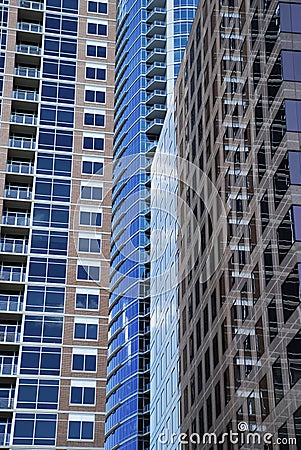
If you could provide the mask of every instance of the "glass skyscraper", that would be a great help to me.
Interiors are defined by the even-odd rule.
[[[106,450],[110,450],[116,446],[123,450],[149,449],[150,418],[149,414],[150,396],[150,193],[150,167],[167,109],[167,97],[172,91],[197,4],[197,0],[141,0],[134,2],[122,0],[117,3],[116,75],[115,84],[115,127],[112,214],[111,279],[107,397]]]
[[[113,96],[115,28],[115,4],[106,1],[48,0],[43,1],[1,0],[0,5],[0,87],[1,115],[0,168],[1,172],[0,205],[0,448],[50,448],[103,448],[104,434],[109,270],[109,244],[111,197],[111,168],[113,120]]]

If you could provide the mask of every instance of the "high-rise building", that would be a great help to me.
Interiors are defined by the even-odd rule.
[[[149,414],[150,394],[150,212],[150,167],[167,109],[167,95],[171,94],[196,8],[197,0],[146,0],[135,2],[120,0],[117,5],[116,75],[115,90],[115,127],[112,214],[111,282],[108,367],[106,437],[106,450],[117,448],[124,450],[145,450],[149,448],[150,418]]]
[[[0,5],[1,44],[0,55],[1,121],[0,164],[1,177],[0,194],[1,215],[0,254],[0,448],[46,448],[57,449],[82,448],[103,449],[104,434],[107,336],[111,193],[111,165],[113,138],[113,105],[115,26],[115,2],[76,0],[1,0]]]
[[[193,213],[192,219],[178,211],[181,245],[179,249],[180,380],[181,396],[181,431],[187,435],[213,433],[201,446],[208,450],[218,439],[220,448],[239,448],[223,433],[238,433],[240,448],[271,448],[270,443],[280,439],[273,449],[301,449],[301,403],[300,399],[301,357],[300,292],[301,135],[301,2],[269,0],[203,0],[198,8],[175,89],[177,142],[180,159],[177,172],[182,174],[178,195]],[[261,439],[244,445],[241,438],[247,433],[259,433]],[[264,433],[273,433],[273,441],[263,442]],[[214,241],[222,245],[214,250]]]
[[[178,224],[177,216],[178,198],[177,152],[174,117],[174,100],[171,95],[170,103],[152,164],[151,177],[151,269],[150,290],[151,298],[150,315],[151,321],[150,362],[151,366],[150,377],[151,396],[150,401],[150,450],[157,450],[162,430],[168,429],[169,434],[180,435],[180,392],[178,386],[179,375],[178,370],[179,359],[178,350]],[[165,450],[179,449],[179,443],[176,441],[164,446]]]

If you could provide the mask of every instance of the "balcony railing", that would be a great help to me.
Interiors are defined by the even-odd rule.
[[[4,192],[4,196],[5,198],[9,198],[21,200],[30,200],[32,197],[32,191],[31,187],[7,186],[6,185]]]
[[[0,364],[0,376],[12,376],[16,375],[17,371],[17,364],[9,363],[4,363]],[[1,436],[0,438],[0,447],[1,445]]]
[[[24,282],[25,280],[25,266],[13,266],[4,265],[0,266],[0,281],[17,282]]]
[[[13,91],[13,97],[14,99],[30,101],[38,101],[39,99],[38,93],[36,91],[24,90],[17,90]]]
[[[22,294],[15,294],[17,295],[9,294],[0,294],[0,312],[19,312],[23,310],[23,301],[24,299]]]
[[[43,11],[44,9],[44,3],[32,1],[22,0],[20,0],[19,3],[19,7],[25,8],[28,9],[38,10]]]
[[[14,136],[9,138],[9,147],[21,148],[22,149],[35,149],[36,145],[36,143],[34,138],[30,138],[18,136]]]
[[[28,31],[36,33],[41,33],[43,29],[42,25],[36,23],[22,22],[18,22],[18,29],[24,31]]]
[[[0,447],[8,447],[10,443],[10,433],[0,433]]]
[[[0,408],[3,409],[9,409],[13,407],[14,403],[15,392],[15,388],[13,387],[0,386]]]
[[[40,70],[37,68],[33,67],[17,66],[19,67],[15,67],[14,74],[20,76],[24,77],[39,78],[40,76]]]
[[[39,46],[27,44],[24,44],[20,43],[22,44],[17,44],[16,49],[17,52],[26,54],[35,55],[41,55],[41,49]]]
[[[28,251],[28,241],[24,239],[5,238],[1,238],[0,241],[0,252],[11,253],[26,254]]]
[[[11,116],[11,122],[19,124],[28,125],[36,125],[37,123],[37,116],[33,114],[19,113],[13,113]]]
[[[7,165],[7,172],[11,173],[24,174],[33,174],[34,168],[32,164],[30,163],[23,162],[19,161],[10,161]]]
[[[0,342],[15,343],[21,342],[20,341],[20,325],[0,324]]]
[[[16,212],[7,211],[3,213],[2,218],[2,225],[21,226],[29,226],[30,222],[30,217],[29,213],[26,213]]]

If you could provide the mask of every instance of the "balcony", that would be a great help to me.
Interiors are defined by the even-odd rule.
[[[21,31],[26,31],[36,33],[42,33],[43,29],[43,27],[41,24],[37,23],[24,22],[22,21],[23,22],[18,22],[17,28]]]
[[[23,309],[23,299],[24,301],[23,295],[18,293],[16,294],[1,294],[0,292],[0,313],[3,312],[21,312]],[[0,357],[1,358],[1,354]],[[1,363],[1,359],[0,360]]]
[[[27,137],[17,136],[13,136],[9,138],[9,147],[28,150],[34,150],[36,147],[35,137]]]
[[[146,155],[150,157],[153,157],[155,153],[158,143],[158,141],[152,141],[154,142],[150,142],[147,147],[146,151]]]
[[[9,353],[3,352],[4,353],[0,353],[0,375],[3,376],[15,376],[17,372],[17,369],[18,355],[13,353]],[[0,439],[0,447],[1,445],[1,437]]]
[[[19,3],[19,7],[23,8],[28,9],[39,11],[43,11],[44,9],[44,3],[32,1],[22,0],[20,0]]]
[[[32,101],[37,101],[39,100],[39,96],[37,91],[31,90],[14,90],[13,93],[13,99],[19,100]]]
[[[4,197],[7,199],[27,200],[31,200],[32,196],[32,188],[29,186],[12,186],[10,185],[5,187],[4,193]]]
[[[154,119],[154,120],[148,123],[146,128],[146,132],[149,134],[155,135],[159,135],[161,131],[162,127],[164,123],[164,119]]]
[[[18,239],[3,237],[1,238],[0,239],[0,252],[3,253],[23,254],[27,254],[28,252],[28,240],[26,239]]]
[[[154,21],[149,27],[146,34],[148,38],[149,37],[156,35],[164,35],[166,28],[166,22],[162,21]]]
[[[25,274],[26,270],[24,265],[17,266],[1,265],[0,268],[0,281],[11,282],[24,282],[25,280]]]
[[[21,326],[18,324],[1,324],[0,322],[0,343],[19,343],[20,341],[20,336]]]
[[[19,227],[26,227],[30,225],[30,214],[26,212],[18,212],[7,210],[3,212],[2,219],[2,225],[16,226]]]
[[[160,8],[161,9],[165,7],[165,0],[148,0],[147,3],[147,9],[152,10],[156,8]]]
[[[164,90],[166,86],[166,77],[159,76],[155,76],[147,83],[146,88],[148,90]]]
[[[13,408],[14,405],[15,389],[13,386],[10,386],[0,385],[0,409],[9,409]]]
[[[17,76],[35,78],[39,78],[40,76],[40,72],[39,68],[35,67],[21,66],[17,66],[14,70],[14,74]]]
[[[149,94],[146,100],[146,104],[148,105],[155,104],[160,104],[165,103],[166,99],[166,91],[162,90],[156,90],[152,92]]]
[[[159,35],[155,34],[151,39],[147,40],[147,43],[146,48],[149,52],[149,50],[153,50],[155,48],[165,48],[166,42],[166,36],[164,35]]]
[[[6,169],[8,173],[18,174],[31,175],[33,174],[34,170],[33,164],[31,162],[19,161],[10,160],[7,165]]]
[[[13,123],[25,125],[36,125],[37,123],[37,117],[35,114],[31,114],[18,112],[14,112],[11,116],[11,122]]]
[[[164,62],[166,58],[166,55],[167,53],[165,49],[157,48],[156,48],[147,54],[147,57],[146,62],[149,64],[156,62]]]
[[[160,104],[156,104],[150,108],[147,109],[146,118],[148,120],[159,118],[157,119],[164,119],[166,114],[167,109],[165,105]]]
[[[156,62],[150,66],[147,70],[146,74],[148,77],[159,76],[164,76],[166,72],[166,64],[162,62]]]
[[[147,17],[147,22],[159,21],[163,21],[165,19],[167,11],[165,8],[157,8],[157,7],[150,11]]]
[[[41,49],[40,47],[36,45],[33,45],[22,43],[16,45],[16,52],[19,53],[36,56],[40,56],[41,54]]]

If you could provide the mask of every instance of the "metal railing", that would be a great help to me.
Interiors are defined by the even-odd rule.
[[[0,266],[0,281],[17,282],[21,282],[25,281],[25,266]]]
[[[2,216],[2,223],[3,225],[22,226],[29,226],[30,222],[30,214],[28,213],[14,212],[6,211]]]
[[[18,161],[10,161],[7,165],[7,172],[11,173],[24,174],[33,174],[34,169],[33,165],[29,162],[29,163]]]
[[[13,387],[0,386],[0,408],[3,409],[9,409],[13,407],[14,403],[15,392],[15,388]]]
[[[24,239],[5,238],[1,238],[0,241],[0,252],[14,253],[25,254],[28,252],[28,241]]]
[[[36,125],[37,123],[37,116],[33,114],[19,113],[13,113],[11,116],[11,122],[26,125]]]
[[[31,9],[43,11],[44,9],[44,3],[32,1],[24,0],[20,0],[19,3],[19,7],[25,8],[27,9]]]
[[[41,33],[43,29],[42,25],[36,23],[24,22],[18,22],[18,29],[23,31],[27,31]]]
[[[22,294],[17,295],[9,294],[0,294],[0,312],[4,311],[7,312],[19,312],[23,310],[23,302],[24,298]]]
[[[0,342],[15,343],[16,343],[20,342],[20,326],[18,325],[14,325],[0,324]]]
[[[5,447],[9,446],[10,442],[10,433],[0,433],[0,445],[1,447],[5,446]]]
[[[12,186],[6,186],[4,192],[4,197],[6,198],[10,198],[22,200],[27,199],[25,200],[30,200],[32,197],[32,190],[30,186],[26,187]]]
[[[24,90],[16,90],[14,91],[13,92],[13,98],[15,99],[31,101],[37,101],[39,100],[39,96],[37,92],[36,91]]]
[[[36,145],[35,139],[33,138],[28,138],[15,136],[9,138],[9,147],[14,147],[24,149],[35,149]]]
[[[17,66],[19,67],[15,67],[14,74],[17,75],[24,77],[40,78],[40,70],[37,68],[33,67]]]
[[[17,44],[16,49],[17,52],[22,53],[33,55],[41,55],[41,49],[39,46],[35,45],[24,44],[20,43],[22,44]]]

